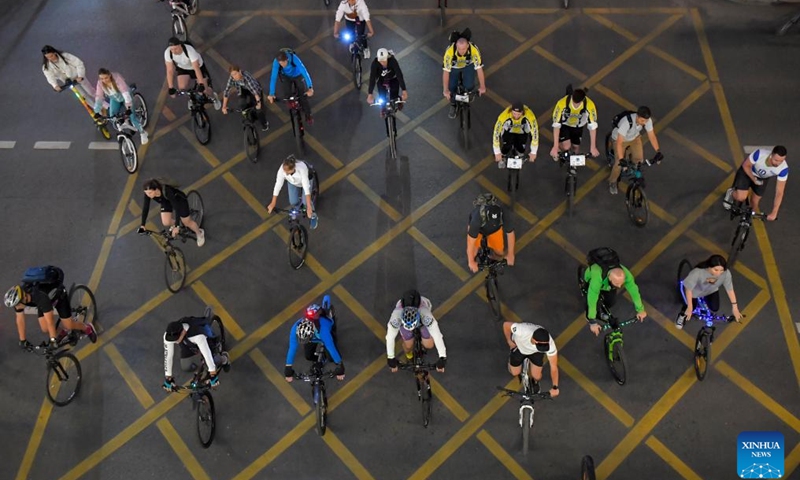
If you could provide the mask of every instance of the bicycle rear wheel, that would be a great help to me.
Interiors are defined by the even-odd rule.
[[[316,431],[321,436],[325,435],[327,427],[327,400],[324,388],[320,385],[316,385],[313,392],[316,410],[316,416],[317,420],[316,425]]]
[[[149,113],[147,105],[143,97],[140,93],[136,92],[133,96],[133,112],[140,124],[143,130],[147,126],[149,119]]]
[[[202,198],[198,192],[194,190],[192,190],[187,193],[187,201],[189,205],[190,211],[190,216],[195,223],[201,228],[204,218],[204,204]]]
[[[694,353],[694,367],[697,379],[701,382],[706,376],[711,349],[710,336],[706,328],[704,326],[697,334]]]
[[[388,115],[386,120],[388,129],[389,141],[390,155],[392,159],[396,159],[397,157],[396,132],[395,129],[396,128],[394,116]]]
[[[743,249],[749,232],[749,228],[739,225],[737,228],[735,235],[731,243],[731,249],[730,249],[727,261],[727,268],[731,269],[735,263],[739,254]]]
[[[624,385],[627,379],[626,368],[626,360],[621,339],[617,340],[613,340],[609,337],[614,333],[606,335],[605,340],[605,350],[604,354],[609,368],[613,376],[619,385]]]
[[[568,216],[573,217],[575,199],[576,185],[576,178],[572,175],[568,175],[566,178],[565,188],[565,192],[567,197],[567,206]]]
[[[432,414],[432,391],[430,381],[426,374],[424,381],[420,385],[420,401],[422,412],[422,418],[423,426],[427,428],[430,422]]]
[[[259,151],[260,149],[258,133],[253,125],[246,125],[244,128],[244,147],[247,158],[252,162],[257,164]]]
[[[182,15],[173,15],[172,30],[173,34],[176,38],[182,42],[186,41],[188,36],[186,24],[184,19]]]
[[[207,113],[203,110],[197,110],[192,113],[193,125],[193,131],[199,143],[203,145],[208,144],[211,138],[211,127]]]
[[[527,455],[529,449],[530,443],[530,439],[531,425],[533,414],[533,410],[530,408],[523,408],[521,421],[522,435],[522,454]]]
[[[107,127],[106,125],[101,125],[97,127],[102,136],[107,140],[111,139],[111,133]]]
[[[685,298],[684,297],[683,287],[682,283],[692,269],[691,263],[686,259],[682,259],[679,265],[677,276],[677,297],[679,301],[684,302]]]
[[[587,455],[583,457],[581,467],[581,480],[596,480],[594,462],[592,457]]]
[[[485,281],[486,294],[493,316],[497,322],[502,321],[501,300],[498,282],[496,276],[488,276]]]
[[[47,380],[47,395],[49,400],[56,406],[64,406],[68,404],[73,400],[80,390],[82,375],[81,367],[79,362],[75,356],[67,352],[62,352],[55,355],[53,359],[48,361]]]
[[[311,200],[316,212],[317,208],[320,190],[320,182],[319,175],[316,169],[310,168],[309,171],[309,178],[311,186]]]
[[[300,225],[293,225],[290,230],[289,246],[288,247],[289,262],[293,269],[300,269],[304,263],[308,245],[308,235],[304,226]]]
[[[304,128],[300,117],[301,113],[300,111],[291,111],[291,117],[298,155],[302,157],[305,153],[304,142]]]
[[[165,253],[166,255],[165,268],[165,279],[169,292],[176,293],[181,290],[185,283],[186,271],[185,258],[183,252],[177,247],[169,247]]]
[[[119,141],[119,148],[122,162],[126,171],[131,174],[135,173],[138,169],[138,153],[135,145],[131,138],[125,135],[122,135]]]
[[[642,227],[646,225],[649,216],[648,203],[644,190],[638,183],[633,183],[627,188],[626,199],[626,205],[629,217],[634,224],[639,227]]]
[[[362,86],[362,63],[361,56],[355,53],[352,57],[352,68],[354,77],[353,78],[355,89],[359,90]]]
[[[199,394],[199,400],[196,401],[197,411],[197,429],[198,437],[203,448],[207,448],[212,444],[215,434],[215,409],[212,395],[209,391],[205,391]]]
[[[217,315],[213,315],[210,326],[213,334],[214,338],[217,338],[222,351],[226,351],[226,336],[224,327],[221,318]]]
[[[80,322],[86,324],[94,324],[97,319],[97,314],[96,301],[92,291],[85,285],[79,284],[73,286],[69,293],[69,300],[72,310],[74,318]]]
[[[199,8],[199,0],[190,0],[189,5],[188,11],[190,15],[194,15],[198,12]]]

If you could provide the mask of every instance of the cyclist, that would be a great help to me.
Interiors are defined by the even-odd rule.
[[[586,89],[576,89],[558,101],[553,110],[552,121],[553,134],[555,141],[550,153],[552,159],[557,159],[559,152],[572,150],[573,153],[578,153],[582,140],[583,128],[587,125],[590,135],[590,154],[594,157],[600,156],[596,146],[596,140],[598,124],[597,120],[598,116],[595,104],[586,94]]]
[[[69,80],[73,80],[77,83],[76,87],[80,90],[82,94],[89,103],[94,102],[94,90],[89,82],[85,77],[85,67],[83,61],[79,58],[69,53],[61,51],[49,45],[45,45],[41,50],[43,56],[42,71],[48,82],[56,92],[61,91],[65,82]]]
[[[733,316],[738,320],[742,318],[737,302],[732,280],[732,274],[727,268],[727,261],[722,255],[712,255],[706,260],[696,265],[685,278],[681,280],[685,311],[679,316],[676,322],[676,327],[681,330],[686,320],[691,319],[693,310],[697,305],[697,299],[702,298],[712,312],[718,312],[720,305],[719,289],[721,285],[724,286],[731,304]]]
[[[486,93],[485,78],[480,51],[476,45],[470,42],[471,32],[468,28],[461,32],[455,31],[450,36],[450,45],[445,52],[443,58],[443,96],[451,101],[448,117],[453,120],[456,116],[456,110],[455,93],[460,82],[467,92],[473,91],[475,87],[475,77],[477,73],[479,84],[478,91],[481,96]]]
[[[477,254],[484,237],[491,252],[491,256],[496,259],[505,258],[508,265],[513,266],[515,259],[515,234],[511,217],[507,214],[506,210],[499,202],[495,196],[489,193],[484,193],[479,195],[473,203],[474,207],[469,217],[467,233],[467,256],[469,269],[474,273],[478,271]]]
[[[630,149],[632,161],[639,164],[644,160],[643,146],[641,138],[642,128],[646,131],[649,140],[656,153],[654,160],[660,162],[663,158],[653,126],[650,108],[641,105],[636,112],[627,111],[615,116],[614,127],[610,136],[613,143],[613,151],[616,159],[613,163],[611,172],[608,179],[609,192],[614,195],[618,193],[618,183],[621,169],[619,162],[628,148]]]
[[[126,109],[125,113],[133,126],[139,133],[143,145],[148,143],[148,136],[136,115],[132,113],[133,103],[133,99],[128,85],[122,75],[116,72],[112,72],[105,68],[100,68],[98,72],[98,80],[95,92],[95,102],[94,106],[95,118],[100,118],[101,113],[103,106],[104,99],[108,100],[108,116],[116,116],[124,103]]]
[[[629,294],[634,305],[637,319],[642,322],[647,316],[638,287],[635,282],[634,276],[625,266],[621,265],[617,253],[610,248],[603,247],[590,251],[587,257],[589,265],[584,271],[582,280],[587,283],[586,306],[586,317],[590,325],[590,330],[597,336],[601,332],[602,328],[597,319],[600,301],[610,310],[616,302],[618,290],[624,287]]]
[[[368,47],[366,38],[374,36],[374,31],[370,16],[369,10],[364,0],[342,0],[335,15],[334,31],[333,34],[335,38],[339,38],[339,32],[342,25],[342,19],[345,19],[343,30],[349,33],[350,37],[355,41],[362,39],[363,43],[363,55],[367,60],[370,56],[370,51]],[[365,29],[370,30],[365,36]]]
[[[221,103],[217,95],[213,90],[213,83],[209,72],[200,53],[188,42],[181,42],[177,37],[171,37],[168,41],[168,47],[164,52],[164,58],[168,91],[172,97],[177,93],[174,87],[174,77],[177,76],[177,84],[179,89],[184,90],[188,88],[189,80],[194,80],[202,86],[199,91],[211,90],[210,97],[216,110],[220,110]]]
[[[229,99],[229,94],[232,89],[236,89],[241,101],[242,109],[255,107],[258,119],[262,127],[262,131],[269,131],[269,124],[266,119],[263,98],[263,90],[260,82],[247,71],[243,71],[238,65],[231,65],[228,70],[230,75],[223,93],[222,110],[223,114],[227,115],[228,111],[227,107]]]
[[[756,149],[745,159],[737,171],[734,179],[733,186],[727,191],[723,205],[728,209],[733,201],[743,202],[747,199],[748,191],[752,189],[753,193],[751,203],[754,211],[759,211],[759,203],[766,189],[766,184],[771,177],[777,177],[775,193],[772,210],[766,219],[773,222],[776,218],[783,199],[789,170],[786,160],[787,150],[785,146],[779,145],[770,150],[766,149]]]
[[[294,155],[289,155],[278,170],[274,187],[272,200],[267,206],[268,212],[271,214],[277,203],[278,196],[285,182],[287,185],[290,206],[304,210],[310,221],[311,228],[315,229],[317,225],[317,217],[314,211],[314,206],[311,199],[311,185],[308,166],[304,161],[296,159]],[[305,205],[301,196],[301,189],[305,200]]]
[[[371,64],[370,77],[368,91],[367,104],[374,104],[374,98],[373,94],[376,83],[380,78],[381,88],[383,92],[388,86],[389,92],[389,98],[384,99],[386,103],[399,99],[406,101],[408,97],[406,86],[401,68],[392,51],[385,48],[380,48],[376,53],[376,57]],[[398,110],[402,110],[403,104],[398,104]],[[387,137],[389,134],[387,122]],[[383,110],[381,116],[385,116]]]
[[[215,355],[211,347],[216,345],[216,340],[210,326],[213,311],[207,307],[204,317],[184,317],[167,325],[163,338],[164,348],[164,364],[165,380],[163,384],[164,390],[171,392],[177,390],[172,371],[176,343],[180,348],[180,362],[182,371],[194,371],[197,367],[193,360],[200,353],[205,361],[209,376],[209,385],[216,388],[219,384],[218,371],[216,367],[220,366],[226,372],[230,370],[229,354],[223,351]]]
[[[291,327],[289,343],[284,373],[286,381],[292,382],[295,374],[292,366],[299,343],[303,344],[305,358],[310,361],[315,361],[316,344],[324,345],[326,354],[336,365],[334,372],[338,380],[342,380],[346,377],[344,364],[336,346],[336,330],[334,320],[329,313],[317,304],[313,304],[306,308],[304,317],[296,321]]]
[[[538,125],[533,111],[521,102],[517,101],[501,112],[494,127],[493,138],[493,149],[496,161],[503,169],[503,155],[507,155],[511,152],[512,148],[520,154],[528,153],[530,162],[534,162],[537,154],[539,140]]]
[[[530,363],[529,375],[534,380],[533,393],[539,393],[540,389],[539,382],[542,377],[545,354],[550,365],[550,374],[552,386],[549,392],[551,397],[557,397],[559,393],[558,381],[559,377],[557,349],[554,340],[550,334],[544,327],[530,323],[504,322],[503,329],[505,337],[510,349],[508,364],[508,372],[515,377],[521,374],[523,361],[527,357]]]
[[[308,98],[313,96],[314,92],[312,81],[308,71],[298,56],[292,49],[284,48],[277,53],[273,62],[270,80],[268,100],[273,103],[275,99],[275,93],[276,83],[279,77],[282,87],[282,97],[289,97],[291,94],[291,87],[293,84],[299,95],[299,102],[306,116],[306,120],[309,126],[313,125],[313,118]]]
[[[50,266],[29,268],[25,273],[21,282],[8,290],[4,297],[4,303],[6,307],[14,309],[20,347],[26,349],[32,347],[26,338],[25,314],[37,314],[41,331],[49,335],[50,344],[53,348],[57,342],[56,334],[59,322],[63,322],[63,328],[58,338],[77,330],[88,336],[94,344],[97,340],[97,334],[92,325],[77,321],[73,316],[68,293],[63,283],[64,275],[63,270],[58,267]],[[54,308],[59,316],[59,320],[54,319]]]
[[[388,323],[386,336],[387,362],[392,372],[397,372],[399,363],[395,356],[395,342],[398,332],[401,336],[403,348],[407,359],[411,360],[413,356],[414,330],[419,327],[423,347],[428,350],[435,347],[439,356],[436,366],[438,372],[443,373],[446,365],[446,349],[442,334],[437,322],[432,313],[432,305],[429,299],[420,295],[417,290],[407,290],[396,304]]]
[[[204,230],[191,218],[191,213],[186,194],[174,186],[157,179],[148,179],[143,186],[145,196],[142,208],[141,224],[136,233],[143,234],[146,229],[145,225],[147,221],[151,199],[161,205],[161,220],[163,225],[169,228],[173,238],[178,235],[179,229],[175,224],[175,213],[179,217],[183,226],[191,230],[196,236],[198,247],[202,247],[205,242]]]

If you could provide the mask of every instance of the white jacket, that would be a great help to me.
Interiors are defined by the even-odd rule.
[[[85,67],[83,62],[78,57],[66,52],[62,52],[63,58],[59,57],[56,63],[48,61],[47,65],[41,68],[48,82],[55,88],[58,84],[59,80],[63,82],[68,79],[73,79],[78,77],[85,78]]]

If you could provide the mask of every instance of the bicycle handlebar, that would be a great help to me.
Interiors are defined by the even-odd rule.
[[[739,207],[738,208],[731,204],[731,214],[734,216],[739,216],[748,215],[752,218],[760,219],[765,221],[767,214],[760,212],[756,212],[751,209],[746,209]]]
[[[518,396],[531,399],[551,400],[552,398],[549,392],[545,392],[526,394],[520,391],[511,390],[500,386],[495,387],[500,391],[504,392],[504,396]]]
[[[507,259],[503,259],[498,261],[493,260],[490,258],[487,262],[483,263],[478,261],[479,271],[481,271],[487,268],[498,267],[503,266],[507,266]]]
[[[621,322],[613,316],[609,316],[608,319],[596,319],[605,323],[601,326],[601,330],[613,329],[611,320],[615,320],[614,321],[619,329],[635,323],[640,323],[637,317],[633,317]]]
[[[332,378],[336,376],[336,373],[333,371],[325,371],[318,375],[317,374],[301,373],[295,373],[294,378],[301,381],[310,382],[314,380],[322,379],[327,378]]]
[[[429,370],[438,368],[436,364],[428,363],[422,363],[418,364],[410,362],[403,363],[398,361],[398,368],[402,370],[407,370],[412,371],[418,369],[424,369]]]
[[[407,103],[406,101],[402,100],[394,99],[395,100],[375,102],[369,105],[372,106],[383,106],[391,104],[402,104]]]

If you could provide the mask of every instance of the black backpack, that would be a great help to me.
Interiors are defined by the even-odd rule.
[[[602,270],[602,278],[606,278],[609,270],[620,267],[621,265],[619,257],[616,251],[608,247],[599,247],[588,252],[587,257],[587,262],[590,267],[595,264],[600,265]]]
[[[287,57],[292,66],[292,67],[296,67],[296,65],[294,61],[296,54],[294,50],[290,48],[281,48],[280,51],[286,54]],[[280,69],[284,68],[279,66],[279,70]]]
[[[636,111],[626,110],[621,112],[613,117],[612,122],[612,129],[619,127],[619,123],[622,118],[627,118],[630,126],[633,126],[633,121],[631,115],[636,114]]]
[[[186,45],[192,46],[196,50],[197,50],[191,42],[187,40],[187,41],[181,43],[181,47],[183,51],[183,54],[188,58],[189,58],[188,51],[186,47]],[[173,53],[170,49],[170,59],[173,63],[175,67],[175,68],[179,68],[173,57]]]
[[[470,46],[467,50],[465,58],[465,61],[468,66],[471,61],[471,48],[473,45],[471,42],[471,31],[469,28],[465,28],[462,32],[456,31],[451,32],[448,40],[452,45],[452,55],[451,66],[456,64],[457,53],[456,42],[461,38],[465,38],[469,43],[470,41]]]

